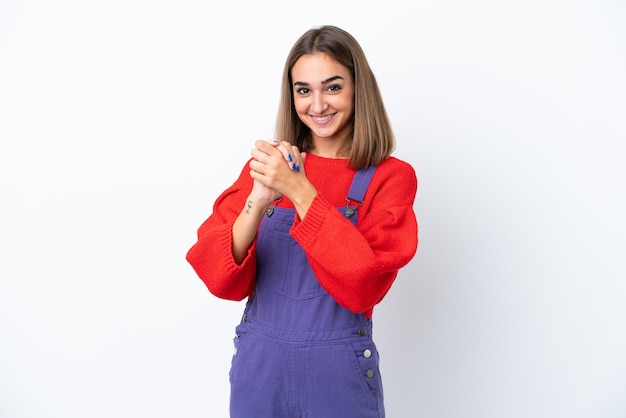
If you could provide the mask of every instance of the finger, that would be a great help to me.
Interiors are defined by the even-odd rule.
[[[281,142],[277,147],[277,148],[281,153],[284,159],[288,164],[291,168],[295,161],[294,158],[293,154],[291,151],[291,146],[285,142]]]
[[[294,157],[294,161],[295,165],[294,171],[299,172],[303,169],[304,163],[304,161],[302,157],[302,153],[300,153],[298,147],[293,145],[291,147],[291,152]]]
[[[252,158],[249,163],[250,168],[257,173],[264,176],[273,175],[272,173],[276,173],[282,169],[285,169],[282,154],[281,154],[275,150],[271,155],[266,154],[265,152],[259,149],[253,149],[251,152]]]
[[[279,147],[277,146],[281,143],[277,140],[273,139],[263,140],[264,139],[259,139],[254,142],[254,144],[255,148],[260,150],[264,152],[269,155],[272,153],[274,148]]]
[[[293,171],[298,171],[298,167],[299,165],[296,161],[296,157],[297,153],[294,153],[292,145],[286,141],[281,141],[277,147],[277,149],[281,154],[283,158],[289,167]]]
[[[255,145],[257,148],[260,144],[264,143],[269,144],[273,146],[277,146],[280,142],[278,140],[272,139],[264,140],[260,139],[255,141]]]
[[[256,148],[261,150],[267,153],[271,153],[273,148],[277,147],[280,143],[276,140],[257,140],[254,144]]]
[[[267,161],[268,154],[264,152],[258,148],[253,148],[250,153],[251,157],[258,162],[262,162],[263,163]]]
[[[302,161],[301,154],[297,146],[293,145],[294,146],[290,146],[291,152],[291,153],[294,157],[294,161],[295,160],[299,163],[303,162]]]
[[[265,168],[265,164],[262,163],[255,159],[254,159],[250,161],[249,166],[252,175],[253,172],[261,175]]]

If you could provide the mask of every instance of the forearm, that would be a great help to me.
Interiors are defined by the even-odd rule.
[[[269,205],[269,202],[265,202],[250,195],[247,199],[239,215],[235,221],[232,228],[232,247],[233,257],[236,263],[240,265],[244,260],[248,253],[256,236],[262,218]]]

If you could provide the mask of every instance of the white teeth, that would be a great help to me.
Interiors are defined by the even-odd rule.
[[[318,117],[314,117],[312,118],[316,121],[321,121],[319,122],[325,121],[330,119],[331,117],[329,114],[328,116]]]

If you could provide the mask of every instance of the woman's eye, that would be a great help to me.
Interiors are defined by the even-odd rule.
[[[300,88],[295,91],[300,95],[305,95],[309,93],[309,89],[307,88]]]
[[[333,92],[337,92],[341,90],[341,86],[334,84],[336,85],[331,85],[328,87],[328,91]]]

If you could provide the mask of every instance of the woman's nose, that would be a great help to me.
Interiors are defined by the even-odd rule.
[[[312,112],[319,115],[319,114],[323,114],[324,112],[328,107],[328,105],[325,100],[324,95],[320,93],[317,93],[313,95],[313,99],[311,107]]]

